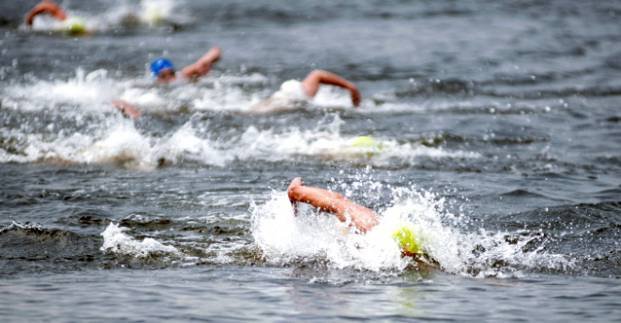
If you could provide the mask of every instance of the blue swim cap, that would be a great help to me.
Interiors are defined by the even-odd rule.
[[[153,61],[150,66],[151,71],[153,75],[157,77],[163,70],[168,69],[173,69],[174,71],[174,67],[173,63],[169,60],[165,58],[160,58]]]

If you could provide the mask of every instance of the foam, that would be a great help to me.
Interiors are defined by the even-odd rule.
[[[23,129],[1,129],[3,138],[17,138],[16,149],[20,152],[12,154],[0,148],[0,162],[29,162],[45,160],[58,160],[76,163],[97,164],[114,164],[129,168],[148,170],[154,169],[163,161],[170,164],[180,164],[189,162],[222,167],[235,160],[245,161],[258,160],[273,162],[290,160],[302,156],[329,160],[358,162],[376,166],[390,165],[395,159],[403,163],[415,164],[420,156],[438,159],[447,158],[479,158],[478,153],[457,151],[447,151],[441,148],[433,148],[411,143],[399,143],[394,140],[375,138],[382,150],[372,147],[356,147],[351,144],[357,137],[343,135],[332,125],[322,125],[323,129],[301,130],[296,127],[277,133],[272,129],[260,130],[252,126],[236,137],[225,141],[216,136],[213,140],[208,124],[194,124],[192,120],[180,127],[160,136],[151,136],[137,129],[134,123],[117,115],[82,131],[65,132],[61,128],[53,137],[43,133],[25,133]]]
[[[344,107],[349,108],[353,108],[351,100],[351,96],[348,91],[334,86],[321,86],[312,101],[312,104],[318,107],[325,108]]]
[[[273,162],[286,161],[302,157],[309,157],[323,160],[346,161],[381,167],[397,164],[416,165],[421,158],[444,159],[466,159],[481,158],[480,154],[468,151],[450,150],[440,147],[427,147],[415,142],[401,142],[391,138],[373,137],[377,145],[369,146],[354,145],[356,138],[367,133],[343,134],[341,128],[344,123],[336,114],[329,114],[313,128],[305,129],[299,126],[261,129],[251,126],[239,133],[225,139],[209,128],[208,123],[193,121],[202,118],[200,110],[224,111],[246,111],[262,96],[261,90],[250,92],[243,90],[243,85],[262,87],[267,79],[259,73],[242,76],[226,75],[204,78],[198,83],[168,86],[153,86],[150,80],[122,79],[111,78],[108,70],[100,69],[88,72],[78,68],[73,78],[52,80],[27,79],[26,83],[12,83],[1,90],[2,107],[25,113],[42,111],[37,117],[24,119],[19,128],[1,128],[2,135],[12,147],[0,147],[0,162],[30,162],[48,160],[93,164],[100,163],[147,170],[156,168],[162,162],[180,164],[188,161],[205,165],[224,166],[235,160],[246,161],[257,160]],[[113,107],[111,101],[119,98],[135,104],[145,115],[177,113],[179,106],[189,105],[192,110],[198,110],[190,120],[178,128],[167,129],[165,134],[150,135],[128,120],[124,120]],[[347,94],[335,93],[343,98]]]
[[[111,223],[101,234],[104,239],[103,245],[101,246],[100,250],[104,252],[110,252],[118,254],[127,255],[138,257],[146,257],[152,254],[178,254],[179,252],[175,247],[171,246],[165,245],[154,239],[150,238],[146,238],[141,241],[139,241],[125,233],[128,229],[119,227],[117,224]]]
[[[257,87],[265,85],[268,81],[267,77],[258,73],[254,73],[249,75],[221,75],[216,78],[207,77],[200,80],[202,84],[210,84],[210,88],[185,87],[176,93],[176,96],[186,98],[191,101],[193,108],[199,111],[212,111],[243,112],[252,112],[252,107],[269,94],[265,91],[251,92],[244,90],[243,86],[248,86]]]
[[[120,163],[131,168],[144,169],[150,169],[154,168],[156,162],[151,143],[149,138],[139,133],[133,125],[128,123],[121,123],[113,128],[102,138],[83,148],[73,152],[71,160],[82,163]]]
[[[277,133],[272,130],[260,130],[251,126],[243,133],[240,139],[240,146],[239,157],[243,159],[251,158],[266,159],[272,161],[276,161],[297,156],[313,156],[328,160],[363,162],[377,166],[387,166],[395,159],[415,165],[419,157],[426,157],[439,159],[444,158],[456,158],[461,159],[478,158],[482,156],[476,152],[450,151],[436,147],[428,147],[415,143],[400,143],[393,139],[373,137],[378,146],[362,147],[353,145],[358,136],[341,135],[340,128],[343,122],[338,116],[334,115],[332,121],[326,120],[314,129],[302,130],[296,127],[292,127],[281,133]]]
[[[174,14],[180,2],[169,0],[143,0],[140,2],[140,6],[139,15],[140,21],[147,25],[152,26],[156,26],[165,22],[171,18]]]
[[[125,84],[116,81],[108,77],[108,71],[104,69],[100,69],[87,73],[83,69],[77,68],[75,77],[67,80],[55,80],[51,81],[41,80],[33,80],[26,84],[11,84],[3,90],[5,97],[3,100],[3,106],[14,107],[12,108],[28,111],[33,111],[40,110],[63,104],[66,105],[78,105],[82,108],[87,109],[98,106],[97,103],[108,102],[119,97]]]

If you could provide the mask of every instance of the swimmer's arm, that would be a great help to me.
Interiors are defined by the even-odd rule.
[[[336,214],[339,219],[344,222],[345,218],[339,216],[340,210],[342,208],[340,204],[344,200],[343,196],[337,193],[322,189],[313,187],[305,186],[300,178],[295,178],[288,187],[287,191],[289,199],[292,204],[299,202],[306,203],[311,205],[324,211]]]
[[[319,89],[320,84],[327,84],[337,86],[345,89],[350,91],[352,103],[355,107],[359,106],[361,99],[361,95],[355,84],[354,84],[339,76],[333,73],[327,71],[321,70],[314,70],[302,82],[307,95],[311,97],[314,97]]]
[[[379,223],[378,218],[374,211],[350,201],[341,194],[320,188],[304,186],[301,178],[295,178],[288,187],[287,191],[289,199],[292,204],[299,202],[307,203],[326,212],[332,213],[342,222],[347,222],[349,218],[354,226],[363,233],[367,231]]]
[[[25,17],[25,23],[30,26],[32,25],[35,17],[41,14],[48,14],[60,21],[66,20],[67,16],[63,9],[57,4],[52,1],[48,0],[44,0],[35,6]]]
[[[123,100],[113,100],[112,102],[113,106],[117,109],[126,117],[128,117],[132,119],[137,119],[140,115],[141,114],[139,110],[133,105]]]
[[[189,79],[196,79],[207,74],[210,70],[213,65],[220,59],[221,55],[221,51],[219,47],[214,47],[193,64],[183,68],[181,72],[183,76]]]

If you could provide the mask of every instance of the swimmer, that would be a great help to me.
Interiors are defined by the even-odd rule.
[[[176,80],[181,79],[192,81],[194,81],[208,73],[213,65],[221,58],[221,50],[217,47],[212,48],[194,63],[183,68],[177,76],[173,63],[168,58],[158,58],[151,63],[150,68],[153,75],[158,83],[170,83]]]
[[[339,221],[344,222],[350,220],[352,225],[361,233],[366,233],[374,227],[379,224],[378,216],[374,211],[349,200],[341,194],[320,188],[304,186],[302,181],[299,177],[292,180],[287,190],[289,199],[294,207],[294,211],[297,213],[296,203],[301,202],[309,204],[325,212],[335,214]],[[414,239],[412,231],[409,227],[403,226],[392,235],[397,240],[401,247],[403,256],[410,256],[414,257],[423,254],[418,242]]]
[[[30,10],[25,17],[25,22],[28,26],[32,26],[35,17],[42,14],[47,14],[59,21],[64,21],[67,19],[67,15],[65,11],[57,4],[51,0],[43,0]]]
[[[283,83],[278,91],[269,98],[252,107],[253,112],[268,112],[282,110],[289,108],[293,104],[310,101],[314,98],[322,84],[333,85],[344,89],[350,92],[351,100],[354,107],[360,106],[361,95],[355,84],[334,73],[323,70],[312,70],[303,81],[293,80],[289,80]]]
[[[185,67],[178,73],[175,70],[173,63],[168,58],[159,58],[153,61],[150,66],[151,72],[157,83],[162,84],[167,84],[176,81],[195,81],[209,72],[215,63],[219,61],[221,56],[221,50],[217,47],[212,48],[194,63]],[[125,116],[135,119],[141,115],[139,109],[130,103],[123,100],[114,100],[111,104]]]
[[[42,14],[48,14],[62,23],[58,28],[64,30],[68,35],[75,36],[81,36],[88,35],[90,32],[87,27],[85,22],[82,18],[75,16],[68,17],[65,11],[57,4],[50,0],[44,0],[37,5],[26,15],[25,20],[26,25],[32,26],[35,17]]]

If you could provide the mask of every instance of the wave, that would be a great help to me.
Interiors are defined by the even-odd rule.
[[[408,165],[416,164],[419,158],[446,159],[475,159],[481,156],[475,152],[446,150],[440,147],[431,147],[414,142],[402,142],[389,138],[367,137],[369,142],[357,143],[362,137],[342,134],[340,129],[344,122],[336,115],[329,115],[313,129],[304,130],[295,126],[283,130],[271,129],[262,130],[254,126],[248,126],[242,133],[225,134],[212,129],[210,120],[204,121],[202,113],[196,113],[178,128],[167,129],[163,132],[139,129],[142,124],[124,120],[118,115],[94,117],[92,121],[86,121],[81,111],[66,111],[64,115],[43,107],[50,104],[81,104],[85,102],[100,101],[95,107],[102,107],[110,95],[98,92],[78,91],[80,95],[62,95],[65,84],[42,82],[37,85],[48,89],[37,93],[52,93],[58,102],[49,102],[46,95],[27,97],[29,91],[9,89],[15,102],[27,98],[31,103],[30,108],[43,108],[45,112],[34,119],[10,120],[6,123],[22,124],[20,128],[8,127],[0,128],[0,161],[23,163],[39,162],[101,164],[109,164],[127,168],[150,170],[163,165],[193,163],[221,167],[236,161],[258,160],[270,162],[312,157],[321,160],[346,161],[383,167],[388,166],[395,162]],[[100,88],[98,79],[105,76],[105,72],[93,72],[86,75],[82,74],[69,83],[70,87]],[[331,96],[329,91],[318,101],[331,104],[343,98]],[[148,92],[134,98],[159,102]],[[76,131],[66,131],[68,127],[77,127]],[[57,127],[61,123],[67,127]]]
[[[104,240],[100,250],[106,252],[111,252],[117,254],[128,255],[136,257],[146,257],[152,255],[156,255],[167,254],[176,255],[180,252],[175,247],[163,244],[160,242],[152,238],[145,238],[141,241],[135,239],[124,232],[128,229],[120,227],[116,224],[110,223],[106,229],[101,234]]]
[[[57,221],[62,224],[95,227],[97,234],[82,234],[66,230],[14,222],[0,229],[0,262],[11,263],[2,269],[3,273],[44,270],[78,270],[86,268],[112,268],[129,266],[133,268],[164,268],[174,266],[221,264],[317,267],[321,270],[359,270],[391,275],[414,270],[440,269],[449,273],[474,277],[518,277],[532,273],[581,273],[603,275],[616,274],[620,250],[617,245],[621,225],[616,218],[621,202],[611,202],[553,207],[509,215],[496,215],[483,221],[462,213],[443,197],[413,187],[396,187],[376,182],[362,174],[352,184],[333,182],[330,187],[343,192],[355,200],[361,200],[377,209],[382,223],[365,235],[356,234],[333,216],[320,213],[309,207],[300,204],[298,217],[294,216],[285,192],[270,192],[265,203],[251,203],[249,224],[247,214],[216,217],[172,219],[135,214],[113,221],[106,213],[90,211],[82,212]],[[404,223],[410,223],[422,242],[429,259],[421,263],[403,257],[391,234]]]
[[[96,266],[100,256],[98,249],[99,241],[91,236],[78,234],[73,232],[60,229],[46,228],[34,224],[14,222],[0,229],[0,274],[18,274],[26,272],[56,271],[77,270],[83,268]]]

